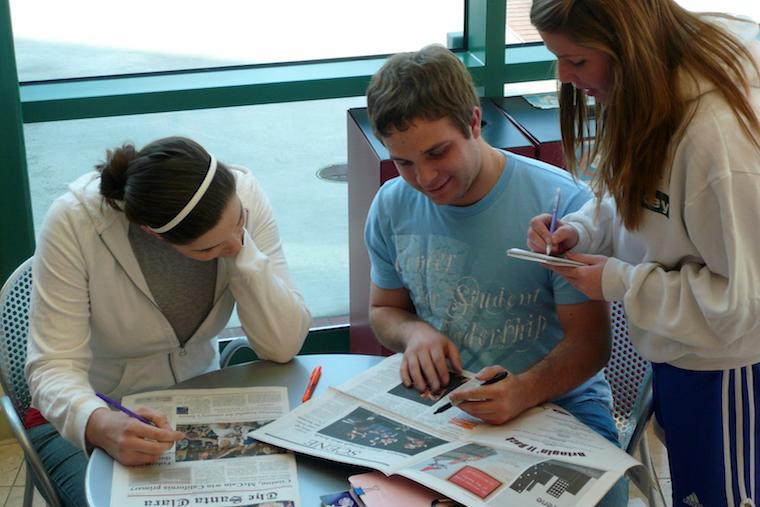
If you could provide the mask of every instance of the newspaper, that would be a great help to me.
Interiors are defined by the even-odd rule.
[[[627,471],[645,483],[649,480],[642,465],[558,406],[549,404],[533,408],[505,425],[492,426],[470,416],[455,406],[439,414],[433,412],[448,401],[447,392],[479,384],[468,371],[454,377],[446,392],[439,396],[418,392],[401,384],[399,373],[401,355],[392,356],[348,382],[301,406],[263,428],[254,431],[253,436],[262,441],[303,453],[332,460],[376,469],[388,475],[397,474],[407,477],[467,506],[494,506],[539,505],[558,507],[576,505],[593,507]]]
[[[129,408],[150,407],[167,414],[170,425],[185,434],[186,438],[176,443],[174,447],[162,455],[157,465],[129,468],[114,461],[110,505],[114,507],[186,506],[190,505],[299,507],[300,503],[295,459],[292,452],[255,440],[252,434],[255,430],[288,412],[287,387],[248,387],[238,388],[158,391],[126,396],[121,402]]]

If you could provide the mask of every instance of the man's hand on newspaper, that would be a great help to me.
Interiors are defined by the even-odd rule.
[[[417,327],[412,337],[407,343],[401,364],[400,373],[404,385],[408,387],[412,386],[420,392],[429,390],[433,393],[437,393],[449,383],[449,362],[452,369],[459,374],[462,370],[459,352],[455,344],[445,336],[429,325]]]
[[[494,384],[481,386],[470,389],[456,391],[450,395],[451,402],[467,413],[482,420],[488,424],[499,425],[507,422],[532,406],[525,396],[526,392],[519,376],[510,374],[507,378]],[[479,380],[485,381],[505,370],[499,366],[490,366],[481,370],[476,376]]]
[[[148,408],[142,408],[135,412],[151,420],[156,426],[146,424],[121,412],[112,411],[106,408],[98,408],[90,415],[86,427],[86,438],[88,445],[101,448],[119,462],[125,465],[138,465],[151,464],[157,462],[161,454],[170,449],[175,442],[184,438],[184,434],[174,430],[170,427],[164,414]]]

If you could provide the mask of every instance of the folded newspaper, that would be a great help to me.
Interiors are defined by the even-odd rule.
[[[110,506],[132,507],[200,505],[229,506],[259,506],[298,507],[300,503],[295,459],[292,453],[256,440],[252,435],[253,431],[288,412],[287,387],[248,387],[236,388],[158,391],[126,396],[121,402],[130,408],[151,407],[167,415],[170,425],[185,434],[185,438],[161,456],[159,463],[150,466],[128,467],[114,461]]]
[[[253,433],[255,439],[298,452],[336,461],[373,468],[389,475],[396,474],[407,477],[467,506],[513,506],[517,505],[574,506],[594,506],[627,471],[637,475],[638,481],[647,481],[642,465],[557,405],[548,404],[533,408],[509,423],[499,426],[488,425],[455,407],[438,414],[433,412],[448,401],[448,392],[479,384],[470,373],[454,376],[445,392],[437,396],[407,388],[400,382],[399,371],[401,355],[392,356],[348,382],[325,393]]]

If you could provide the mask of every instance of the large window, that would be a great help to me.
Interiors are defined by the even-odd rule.
[[[506,15],[507,17],[505,39],[507,44],[519,44],[537,42],[541,42],[541,39],[537,31],[530,22],[530,11],[532,0],[506,0]]]
[[[221,160],[251,167],[272,202],[292,274],[315,318],[328,320],[348,314],[348,235],[346,168],[346,109],[364,105],[363,86],[351,85],[355,97],[291,102],[294,94],[312,98],[348,95],[333,80],[349,77],[353,69],[301,71],[303,78],[295,77],[286,63],[365,57],[415,49],[432,42],[454,47],[463,44],[465,0],[388,0],[382,3],[342,0],[265,2],[245,0],[174,0],[117,2],[113,0],[10,0],[18,78],[24,85],[21,92],[24,109],[26,153],[35,231],[53,199],[64,192],[67,184],[102,160],[105,149],[130,141],[140,146],[157,138],[172,135],[184,135],[199,141]],[[35,98],[61,100],[61,96],[87,99],[110,94],[120,111],[115,116],[100,104],[69,104],[66,112],[51,104],[38,116]],[[160,91],[201,87],[204,99],[165,99]],[[286,79],[322,79],[321,89],[313,90],[276,85]],[[123,74],[168,73],[157,86],[145,78],[119,79]],[[221,96],[222,105],[257,103],[261,105],[222,108],[205,105]],[[203,109],[164,113],[132,114],[136,111],[161,110],[174,100],[166,109]],[[184,74],[184,70],[218,69],[218,73]],[[136,87],[146,94],[130,99],[117,98],[135,91]],[[261,93],[280,94],[280,98],[262,100]],[[230,67],[251,68],[240,73],[223,70]],[[376,64],[358,70],[368,76]],[[230,92],[214,90],[219,86],[229,86]],[[113,79],[87,79],[101,76],[118,76]],[[268,64],[260,72],[255,64]]]
[[[314,316],[322,319],[348,315],[347,185],[340,179],[340,171],[329,171],[329,168],[341,167],[346,157],[346,109],[365,105],[364,97],[204,110],[26,124],[25,130],[34,219],[37,231],[52,200],[65,191],[67,184],[103,160],[106,149],[131,141],[139,147],[155,139],[169,135],[184,135],[197,140],[221,161],[247,166],[258,179],[271,201],[292,275]]]
[[[133,0],[126,2],[111,0],[10,0],[20,81],[67,78],[239,65],[287,62],[386,54],[417,49],[429,43],[447,44],[448,34],[463,33],[465,0],[385,0],[381,2],[342,0],[302,1],[298,0],[257,1],[245,0]]]

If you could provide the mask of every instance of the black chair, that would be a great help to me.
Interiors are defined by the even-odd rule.
[[[24,507],[31,507],[33,498],[33,488],[35,485],[48,505],[55,507],[62,506],[57,493],[43,466],[42,462],[31,443],[22,422],[30,405],[30,395],[24,372],[26,359],[28,332],[28,316],[32,284],[32,259],[30,258],[17,268],[5,283],[0,291],[0,319],[2,323],[0,330],[0,382],[4,393],[0,399],[0,403],[14,435],[24,453],[27,475],[23,503]]]

